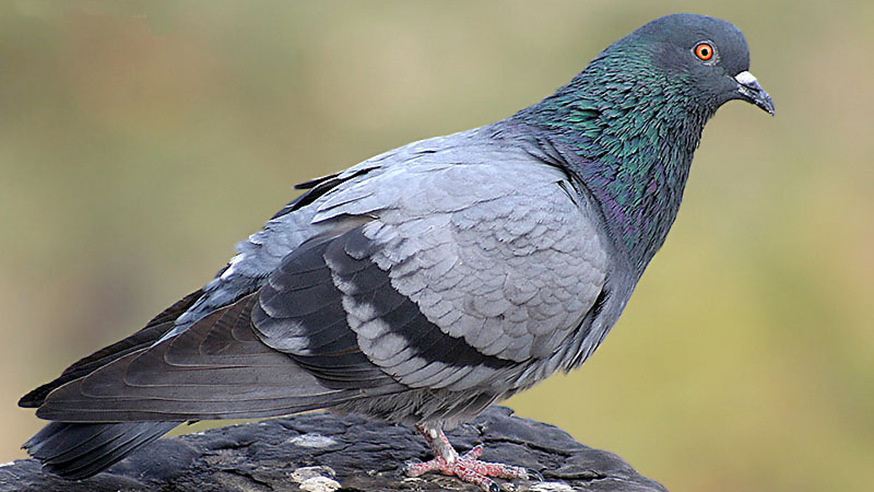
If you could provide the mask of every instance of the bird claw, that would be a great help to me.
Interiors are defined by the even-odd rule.
[[[416,470],[419,465],[423,465],[423,462],[416,460],[410,460],[412,461],[407,461],[401,465],[400,470],[400,474],[410,477],[415,477],[420,475],[421,473],[416,474]]]
[[[542,481],[542,476],[538,471],[497,463],[485,462],[477,459],[483,452],[482,446],[476,446],[463,455],[457,457],[454,461],[450,462],[440,457],[435,458],[429,461],[417,463],[411,462],[406,463],[403,469],[407,476],[416,477],[432,471],[437,471],[445,475],[456,476],[463,481],[476,485],[486,492],[501,492],[503,488],[489,477],[496,477],[508,479],[520,478],[527,479],[535,477]]]
[[[429,472],[436,471],[448,476],[456,476],[462,481],[476,485],[485,492],[501,492],[502,487],[489,477],[508,479],[526,479],[535,478],[543,482],[543,476],[535,470],[502,464],[482,461],[478,459],[484,452],[484,445],[476,445],[464,454],[459,455],[449,442],[442,430],[417,425],[416,429],[424,436],[435,456],[432,460],[420,463],[406,463],[403,469],[407,476],[417,477]]]
[[[539,471],[529,468],[525,469],[525,470],[528,475],[528,479],[533,479],[542,482],[546,479],[544,477]]]

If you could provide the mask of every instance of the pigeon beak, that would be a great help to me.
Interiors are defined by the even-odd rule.
[[[756,78],[748,71],[742,71],[733,78],[738,84],[738,89],[743,99],[757,106],[766,111],[773,116],[775,113],[775,107],[773,101],[765,90],[761,87]]]

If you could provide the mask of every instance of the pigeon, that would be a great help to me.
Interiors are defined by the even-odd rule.
[[[482,446],[460,456],[443,432],[475,417],[489,405],[528,388],[557,371],[569,371],[585,363],[617,321],[645,269],[664,242],[679,209],[691,162],[706,122],[726,101],[744,100],[774,115],[774,102],[749,71],[749,53],[743,34],[727,21],[701,15],[677,14],[655,19],[607,47],[557,92],[501,121],[460,133],[418,141],[376,156],[340,172],[296,185],[304,191],[237,247],[237,253],[204,287],[182,298],[130,336],[72,364],[59,377],[24,396],[18,403],[51,422],[22,446],[50,472],[75,481],[91,477],[186,421],[280,416],[317,409],[356,414],[415,427],[436,456],[431,461],[404,465],[410,477],[437,470],[492,492],[500,489],[494,478],[532,479],[539,471],[480,460]]]

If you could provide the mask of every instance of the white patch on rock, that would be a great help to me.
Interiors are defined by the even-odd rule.
[[[340,483],[335,480],[325,477],[314,477],[306,480],[299,485],[299,488],[304,491],[311,492],[333,492],[341,488]]]
[[[342,487],[340,483],[333,479],[336,474],[334,470],[329,467],[323,466],[314,466],[310,467],[304,467],[296,469],[291,475],[292,480],[298,483],[300,489],[309,492],[333,492]]]
[[[336,476],[335,471],[329,467],[325,466],[312,466],[306,467],[297,468],[291,475],[292,480],[299,483],[312,478],[322,476],[327,476],[332,477]]]
[[[315,433],[310,434],[303,434],[289,439],[289,442],[297,446],[307,448],[325,448],[337,444],[337,441],[330,437]]]
[[[573,488],[567,484],[560,482],[541,482],[531,486],[528,490],[531,492],[573,492]]]

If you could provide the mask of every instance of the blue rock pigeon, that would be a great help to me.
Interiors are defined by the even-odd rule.
[[[774,104],[749,70],[748,48],[741,32],[729,22],[705,16],[676,14],[654,20],[609,46],[569,83],[541,101],[497,123],[451,135],[415,142],[374,157],[346,170],[296,186],[305,191],[237,247],[238,252],[211,282],[163,311],[136,333],[73,364],[56,379],[25,395],[18,403],[51,422],[23,446],[51,472],[73,480],[91,477],[184,422],[207,419],[258,418],[326,408],[416,426],[435,453],[435,460],[406,467],[413,477],[432,470],[455,475],[490,492],[499,488],[490,477],[529,478],[536,473],[521,467],[478,461],[481,447],[459,456],[442,431],[469,420],[491,404],[537,384],[553,373],[577,368],[592,354],[619,317],[643,271],[663,243],[677,213],[692,159],[706,121],[728,100],[744,100],[774,114]]]

